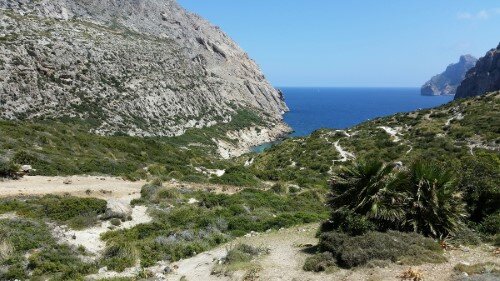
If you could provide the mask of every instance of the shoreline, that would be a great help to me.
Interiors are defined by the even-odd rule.
[[[279,121],[281,122],[270,127],[256,126],[234,131],[227,132],[226,136],[232,141],[220,140],[214,140],[217,145],[217,151],[222,158],[225,159],[235,158],[247,153],[252,152],[252,148],[265,144],[285,139],[293,130],[283,121]]]

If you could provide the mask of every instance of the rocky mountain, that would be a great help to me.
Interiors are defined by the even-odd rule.
[[[477,60],[476,58],[470,55],[461,56],[459,62],[454,64],[449,65],[444,72],[433,77],[421,87],[421,94],[429,96],[442,95],[455,95],[457,88],[463,80],[468,70],[472,68],[476,64]]]
[[[228,122],[241,110],[249,109],[258,113],[270,128],[275,127],[284,130],[281,125],[282,115],[287,109],[281,93],[270,85],[259,68],[238,45],[219,29],[197,15],[187,12],[173,0],[0,0],[0,118],[11,120],[51,119],[82,120],[94,126],[93,132],[104,135],[119,133],[140,136],[169,136],[180,135],[190,128],[200,128]]]
[[[500,43],[496,48],[491,50],[477,62],[476,66],[468,71],[464,80],[458,88],[455,98],[463,98],[481,95],[490,92],[500,90]]]

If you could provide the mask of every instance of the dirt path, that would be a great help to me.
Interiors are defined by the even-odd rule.
[[[333,160],[333,163],[338,162],[346,162],[350,159],[354,159],[356,158],[355,155],[349,152],[344,150],[340,145],[339,142],[341,140],[339,140],[334,143],[334,146],[339,153],[342,158],[338,160]]]
[[[392,141],[396,143],[401,141],[401,138],[397,135],[400,135],[400,128],[393,128],[385,126],[379,126],[378,128],[383,130],[394,140]]]
[[[143,180],[132,182],[115,177],[103,176],[81,176],[59,177],[35,176],[26,176],[18,180],[0,180],[0,198],[28,195],[67,194],[80,197],[91,197],[105,199],[131,199],[138,198],[141,188],[147,182]],[[163,185],[168,188],[185,188],[210,191],[218,193],[234,194],[241,191],[242,187],[220,185],[188,183],[174,181],[164,182]]]

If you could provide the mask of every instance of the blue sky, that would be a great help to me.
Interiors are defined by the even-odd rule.
[[[500,42],[500,1],[496,0],[363,0],[188,0],[177,0],[185,8],[200,15],[219,26],[241,46],[261,67],[269,80],[276,86],[314,86],[405,87],[420,86],[433,75],[443,71],[447,65],[458,60],[460,55],[469,53],[479,58]]]

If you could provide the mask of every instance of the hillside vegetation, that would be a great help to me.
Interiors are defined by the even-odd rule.
[[[250,168],[262,180],[278,181],[283,186],[298,186],[303,189],[318,187],[326,191],[329,181],[331,184],[331,205],[333,212],[328,229],[337,229],[357,236],[371,230],[383,231],[390,229],[405,231],[416,231],[428,236],[443,238],[464,230],[459,225],[467,224],[466,229],[471,228],[487,235],[500,233],[500,91],[482,96],[464,100],[458,100],[437,108],[393,115],[360,124],[346,131],[320,130],[305,138],[291,138],[259,155],[252,155],[253,163]]]
[[[222,139],[231,142],[226,136],[226,132],[249,126],[256,126],[264,124],[260,116],[255,112],[248,110],[242,110],[235,115],[229,123],[212,127],[199,129],[190,129],[184,135],[177,137],[135,137],[123,135],[101,136],[89,132],[89,125],[83,122],[72,119],[64,121],[46,120],[36,122],[24,121],[0,121],[0,169],[0,174],[7,176],[11,173],[14,165],[32,165],[36,171],[32,174],[53,176],[58,175],[103,174],[121,176],[134,180],[144,178],[158,177],[164,180],[174,179],[188,181],[205,182],[211,179],[215,181],[229,184],[244,185],[257,182],[253,175],[240,175],[248,172],[232,169],[220,179],[210,175],[209,170],[218,169],[229,169],[234,166],[230,161],[220,160],[216,152],[215,138]],[[235,178],[233,174],[238,174],[241,178]]]

